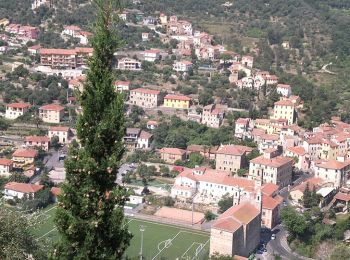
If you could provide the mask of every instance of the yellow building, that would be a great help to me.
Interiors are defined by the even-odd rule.
[[[0,19],[0,26],[6,27],[6,26],[10,24],[10,21],[8,19],[4,18],[2,19]]]
[[[15,151],[12,156],[12,161],[14,162],[14,166],[17,167],[21,167],[25,165],[33,164],[35,160],[35,159],[38,155],[38,151],[33,149],[19,149]]]
[[[272,117],[274,119],[284,119],[288,120],[288,124],[292,124],[295,122],[296,118],[295,104],[292,101],[288,100],[281,100],[279,101],[274,103],[274,113]]]
[[[173,95],[169,94],[164,97],[164,107],[182,109],[189,109],[190,105],[191,98],[181,95]]]

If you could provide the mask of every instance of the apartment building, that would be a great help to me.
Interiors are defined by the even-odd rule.
[[[250,118],[238,118],[235,123],[235,137],[242,139],[249,138],[251,138],[252,125],[251,122],[252,122]]]
[[[277,93],[278,93],[284,97],[288,97],[287,98],[291,96],[292,92],[291,86],[287,84],[278,84],[276,88]]]
[[[305,150],[302,146],[293,146],[295,147],[290,147],[285,150],[284,154],[286,157],[290,157],[294,159],[295,159],[294,166],[298,169],[303,171],[307,171],[309,169],[310,163]]]
[[[28,148],[35,148],[33,149],[39,148],[45,150],[43,151],[48,151],[49,149],[50,141],[49,137],[43,136],[27,136],[25,139],[25,146]]]
[[[145,108],[154,108],[158,106],[160,102],[160,91],[143,88],[136,88],[138,89],[131,90],[130,93],[130,102],[131,104]]]
[[[52,68],[69,68],[73,69],[81,67],[87,66],[88,58],[92,56],[93,50],[92,48],[85,48],[77,47],[74,49],[47,49],[43,48],[39,50],[41,65],[45,66],[49,66]]]
[[[216,152],[216,170],[219,170],[231,172],[235,173],[238,170],[247,166],[247,164],[246,155],[252,152],[253,148],[244,146],[236,145],[221,145]]]
[[[23,183],[13,182],[8,182],[4,187],[4,195],[5,199],[13,199],[17,198],[20,199],[25,198],[29,199],[34,197],[36,193],[44,188],[44,185],[40,185]]]
[[[31,107],[30,104],[24,103],[12,103],[10,104],[6,104],[5,107],[6,107],[5,118],[10,119],[15,119],[23,115],[28,112],[29,108]]]
[[[131,58],[126,57],[119,60],[118,59],[118,64],[117,68],[120,70],[141,70],[141,62],[140,62],[136,60]]]
[[[69,143],[71,135],[71,131],[69,127],[61,126],[53,126],[49,128],[48,135],[49,139],[52,140],[52,138],[57,137],[58,137],[58,142],[62,144],[66,144]]]
[[[125,92],[129,91],[131,83],[130,81],[116,81],[114,84],[115,88],[117,92]]]
[[[39,117],[44,121],[42,122],[51,123],[60,123],[64,116],[64,107],[57,104],[48,104],[50,105],[45,105],[39,108]]]
[[[154,62],[161,59],[161,51],[156,49],[152,49],[150,50],[145,50],[143,53],[144,59],[145,61]]]
[[[257,181],[262,184],[267,183],[272,183],[277,185],[281,187],[284,187],[290,184],[292,179],[292,171],[293,159],[291,158],[281,156],[277,155],[280,153],[276,150],[274,151],[268,150],[270,151],[265,151],[263,155],[253,159],[250,162],[248,179]]]
[[[224,117],[224,111],[216,107],[217,106],[212,104],[207,106],[206,105],[203,109],[202,116],[202,124],[204,124],[208,126],[209,127],[218,128],[222,125]]]
[[[38,151],[33,149],[17,149],[12,155],[12,160],[14,163],[14,167],[22,167],[26,165],[33,164],[35,160],[35,159],[38,155]]]
[[[38,38],[40,30],[39,29],[39,28],[31,26],[26,26],[18,24],[9,24],[5,29],[6,32],[16,35],[17,37],[22,39],[25,40],[35,40]]]
[[[0,176],[4,176],[6,177],[10,176],[11,172],[13,168],[13,161],[5,158],[0,158]]]
[[[274,103],[274,112],[272,118],[275,119],[284,119],[288,120],[288,124],[292,124],[296,121],[297,115],[295,109],[295,105],[292,101],[288,100],[281,100]]]
[[[164,97],[164,107],[170,108],[183,109],[189,109],[191,100],[192,99],[186,96],[180,95],[169,94]]]
[[[333,187],[337,187],[335,188],[341,187],[345,185],[349,178],[350,168],[350,161],[345,161],[330,160],[326,161],[322,161],[316,162],[313,168],[315,177],[317,178],[321,178],[324,182],[329,182],[333,184]]]

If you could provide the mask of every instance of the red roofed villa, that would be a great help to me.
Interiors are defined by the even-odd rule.
[[[64,116],[64,107],[60,105],[56,104],[48,104],[50,105],[45,105],[39,108],[39,116],[44,122],[49,123],[60,123]]]

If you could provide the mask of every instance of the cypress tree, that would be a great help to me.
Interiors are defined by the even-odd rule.
[[[114,24],[114,12],[120,8],[120,0],[94,0],[97,12],[97,19],[94,25],[94,35],[92,39],[93,54],[89,61],[89,68],[83,92],[80,97],[80,102],[83,111],[77,121],[77,136],[81,146],[70,147],[69,155],[65,162],[66,180],[62,187],[62,193],[59,200],[55,221],[57,229],[60,235],[59,240],[52,255],[53,259],[120,259],[128,245],[131,238],[126,226],[123,211],[123,207],[127,199],[126,191],[123,187],[115,185],[116,174],[124,151],[123,139],[124,131],[123,99],[121,95],[115,92],[113,85],[114,80],[112,70],[113,54],[122,43],[113,30]]]

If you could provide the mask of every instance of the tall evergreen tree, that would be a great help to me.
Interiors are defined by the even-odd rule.
[[[120,9],[120,0],[94,0],[97,12],[97,20],[94,26],[94,35],[92,39],[92,45],[94,49],[93,55],[89,62],[89,69],[83,92],[80,97],[80,101],[83,111],[77,121],[77,135],[80,141],[81,147],[71,147],[68,158],[65,162],[66,176],[66,181],[62,187],[62,194],[59,198],[57,213],[55,219],[56,226],[60,234],[60,238],[52,255],[53,259],[120,259],[129,244],[131,236],[127,229],[123,213],[123,207],[127,198],[125,188],[115,185],[116,174],[124,151],[123,141],[124,131],[123,97],[114,91],[112,68],[113,54],[120,45],[121,41],[115,35],[114,16],[116,9]]]

